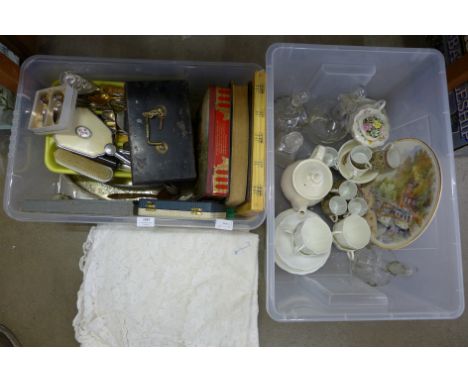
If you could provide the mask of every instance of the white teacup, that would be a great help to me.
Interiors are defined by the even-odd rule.
[[[365,103],[360,106],[358,106],[354,113],[349,119],[350,124],[348,128],[354,139],[360,143],[369,147],[374,148],[381,146],[385,143],[389,136],[390,127],[387,115],[385,111],[386,102],[384,100],[374,101],[369,100],[371,103]]]
[[[340,216],[346,214],[348,206],[347,202],[345,198],[341,196],[332,196],[331,198],[329,197],[325,198],[322,202],[322,209],[325,214],[335,223],[337,222]]]
[[[330,229],[326,223],[318,216],[313,216],[306,219],[296,227],[293,234],[294,240],[294,250],[296,254],[319,256],[329,254],[333,239]]]
[[[290,202],[294,210],[304,213],[308,207],[312,206],[320,202],[331,190],[333,181],[333,176],[330,169],[323,161],[326,151],[326,147],[318,145],[310,158],[300,161],[295,162],[288,166],[282,174],[281,183],[282,190],[285,196]]]
[[[363,216],[367,213],[368,209],[368,205],[365,199],[360,197],[358,197],[351,199],[348,203],[348,211],[350,215],[356,215]]]
[[[353,148],[347,156],[345,166],[348,172],[352,174],[352,178],[358,178],[363,175],[367,172],[372,169],[371,161],[373,153],[369,147],[362,145],[360,145]]]
[[[346,180],[346,181],[341,182],[337,189],[332,189],[331,192],[336,193],[337,193],[342,197],[347,200],[350,200],[356,197],[358,190],[357,186],[354,182]]]
[[[371,231],[369,225],[365,219],[358,215],[350,215],[334,225],[332,235],[333,233],[333,240],[336,246],[340,249],[346,251],[350,258],[354,258],[354,252],[363,248],[369,244],[371,236]]]
[[[371,163],[373,169],[381,173],[394,170],[400,166],[402,159],[401,154],[395,144],[389,144],[382,149],[373,151],[373,156],[370,163]]]

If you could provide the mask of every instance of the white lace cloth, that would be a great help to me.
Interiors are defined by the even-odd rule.
[[[84,247],[84,255],[80,263],[84,278],[78,296],[78,313],[73,322],[77,341],[83,346],[258,346],[258,329],[257,325],[258,307],[257,293],[258,279],[258,236],[250,233],[187,229],[140,229],[128,226],[102,225],[91,229]]]

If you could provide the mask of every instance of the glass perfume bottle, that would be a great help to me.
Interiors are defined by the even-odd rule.
[[[281,97],[275,100],[274,112],[275,116],[275,129],[286,132],[290,132],[302,128],[303,124],[307,121],[307,114],[304,105],[309,101],[309,96],[306,91],[302,91],[293,94],[292,96]]]
[[[295,160],[297,153],[304,143],[304,139],[301,133],[294,131],[282,136],[276,148],[276,165],[282,168],[286,167]]]

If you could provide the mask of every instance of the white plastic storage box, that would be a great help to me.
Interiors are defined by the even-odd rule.
[[[36,90],[48,87],[59,78],[59,74],[64,71],[72,71],[82,75],[87,79],[123,81],[128,80],[154,80],[181,79],[189,81],[189,87],[192,113],[196,112],[209,85],[229,86],[231,80],[241,84],[253,80],[254,72],[262,68],[254,64],[139,60],[45,56],[33,56],[22,64],[9,152],[9,159],[4,197],[4,209],[9,216],[17,220],[28,221],[94,223],[112,222],[135,223],[137,219],[132,202],[76,199],[72,200],[54,200],[60,175],[51,172],[44,166],[44,136],[35,135],[27,129],[30,114]],[[215,222],[186,219],[155,219],[156,226],[214,227]],[[248,218],[234,220],[234,229],[254,229],[263,223],[265,213]]]
[[[391,126],[391,140],[407,137],[418,138],[429,144],[437,155],[441,167],[443,186],[438,212],[429,227],[421,237],[406,248],[395,252],[398,259],[417,267],[417,272],[409,278],[394,278],[388,286],[376,288],[369,286],[351,275],[346,255],[332,254],[326,265],[316,273],[305,276],[292,275],[275,266],[275,249],[274,244],[275,216],[290,206],[283,196],[279,185],[281,172],[275,172],[273,138],[268,141],[268,178],[270,182],[269,198],[267,208],[267,260],[266,265],[267,309],[271,317],[278,321],[322,321],[424,319],[446,319],[459,317],[464,309],[464,299],[458,207],[444,58],[438,51],[425,49],[413,49],[276,44],[270,47],[267,53],[267,128],[271,137],[274,133],[273,119],[275,98],[291,94],[296,91],[309,90],[312,96],[335,98],[341,93],[352,91],[359,86],[364,86],[370,98],[386,100]]]

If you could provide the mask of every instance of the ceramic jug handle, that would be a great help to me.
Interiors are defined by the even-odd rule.
[[[323,161],[324,158],[326,153],[326,149],[325,146],[319,145],[317,145],[312,154],[310,158],[313,159],[317,159],[321,161]]]

